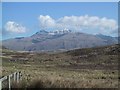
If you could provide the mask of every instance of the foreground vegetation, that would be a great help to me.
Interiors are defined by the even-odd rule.
[[[65,52],[55,53],[49,52],[51,53],[47,53],[27,52],[18,52],[9,50],[4,48],[2,52],[3,52],[3,56],[1,56],[3,63],[2,61],[3,66],[2,75],[9,75],[9,74],[17,71],[21,71],[23,76],[21,85],[18,85],[20,89],[22,87],[26,88],[28,87],[32,88],[33,87],[52,88],[117,88],[118,86],[118,54],[120,51],[119,45],[112,45],[114,46],[109,46],[94,48],[90,48],[73,50]]]

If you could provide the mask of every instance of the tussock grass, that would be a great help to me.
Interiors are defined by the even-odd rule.
[[[108,83],[104,80],[102,80],[100,79],[98,83],[98,80],[94,79],[90,80],[91,79],[85,79],[77,80],[65,78],[59,78],[61,77],[56,78],[50,77],[46,77],[48,78],[43,78],[33,79],[32,81],[28,82],[24,80],[23,80],[19,83],[13,83],[12,86],[12,90],[17,90],[21,89],[19,90],[23,89],[21,90],[33,89],[48,88],[109,88],[107,87],[111,88],[112,84],[110,85],[105,84]],[[103,87],[100,87],[100,83],[101,85]],[[117,83],[113,83],[116,84],[117,87]],[[112,81],[107,80],[110,82]]]
[[[41,88],[117,88],[118,86],[118,56],[117,54],[119,51],[118,47],[116,45],[114,46],[106,46],[106,47],[82,49],[74,50],[66,52],[58,53],[40,53],[16,52],[12,52],[8,50],[3,50],[4,54],[3,61],[3,71],[2,69],[3,76],[5,75],[9,75],[9,74],[17,71],[21,71],[23,76],[23,81],[20,82],[22,83],[17,84],[13,84],[13,87],[23,88],[36,88],[34,87]]]

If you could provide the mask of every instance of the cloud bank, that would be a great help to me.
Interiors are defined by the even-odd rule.
[[[60,29],[67,28],[73,30],[82,31],[87,29],[88,31],[88,29],[91,30],[96,30],[96,32],[103,33],[107,33],[105,32],[110,33],[115,32],[117,29],[118,28],[117,21],[113,19],[109,19],[105,17],[101,18],[97,16],[90,16],[86,15],[82,16],[65,16],[60,18],[56,20],[51,17],[48,15],[44,16],[42,15],[41,14],[38,18],[40,24],[40,28],[43,29],[50,29],[48,28]]]
[[[5,27],[4,27],[6,31],[6,32],[15,33],[25,33],[26,31],[26,27],[23,26],[13,21],[8,21],[5,25]]]

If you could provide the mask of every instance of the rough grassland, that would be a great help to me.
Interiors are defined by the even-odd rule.
[[[16,71],[21,71],[23,76],[22,84],[23,83],[25,84],[18,85],[20,89],[20,87],[30,87],[55,88],[117,88],[118,86],[118,54],[120,51],[119,45],[112,45],[114,46],[110,46],[95,48],[90,48],[73,50],[65,52],[55,53],[46,53],[26,52],[17,52],[5,49],[3,49],[3,56],[1,57],[3,62],[2,61],[3,67],[3,71],[2,69],[3,76],[6,75],[8,75]]]

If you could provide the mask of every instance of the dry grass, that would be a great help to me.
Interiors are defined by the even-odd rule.
[[[117,67],[118,63],[118,56],[115,51],[117,49],[114,47],[110,47],[110,49],[107,47],[102,47],[104,48],[91,49],[87,49],[72,51],[65,53],[56,53],[58,54],[52,53],[37,53],[19,52],[15,52],[7,50],[2,51],[6,54],[2,57],[3,59],[3,76],[17,71],[21,71],[23,76],[22,78],[23,78],[22,82],[18,85],[12,85],[20,88],[20,87],[25,88],[30,88],[34,87],[43,88],[117,88],[118,86],[118,72]],[[113,54],[112,51],[112,50],[114,50]],[[92,54],[96,54],[97,55],[92,55]],[[87,57],[85,56],[86,54],[87,56]]]
[[[89,79],[85,79],[77,80],[67,78],[57,77],[59,78],[48,77],[46,78],[40,78],[34,79],[28,83],[28,82],[24,80],[17,84],[18,83],[13,83],[12,85],[12,89],[18,88],[22,89],[20,88],[24,89],[35,88],[109,88],[114,84],[110,84],[108,85],[107,83],[108,81],[111,82],[113,81],[111,80],[106,81],[106,80],[99,79],[99,81],[96,79],[91,79],[93,80]],[[104,87],[100,87],[99,85],[100,84]],[[113,83],[116,85],[117,87],[117,83]],[[113,86],[112,88],[114,88]]]

